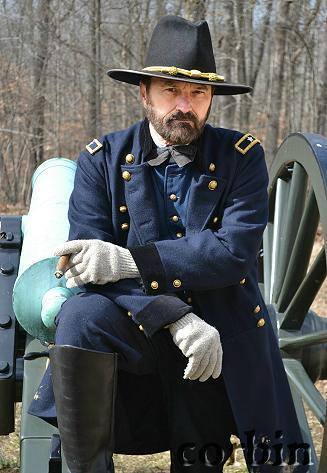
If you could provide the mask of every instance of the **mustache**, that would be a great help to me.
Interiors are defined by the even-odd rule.
[[[195,114],[191,112],[184,113],[180,111],[177,111],[167,118],[166,121],[168,123],[174,120],[188,120],[192,121],[197,124],[198,122],[198,120]]]

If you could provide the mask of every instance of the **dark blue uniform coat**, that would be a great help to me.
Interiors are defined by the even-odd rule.
[[[130,128],[104,136],[101,140],[103,147],[93,155],[85,150],[79,157],[74,189],[70,200],[69,216],[71,227],[69,239],[97,238],[129,248],[139,269],[143,281],[123,280],[101,286],[86,285],[86,290],[104,293],[121,307],[132,313],[131,322],[143,326],[144,336],[152,337],[155,332],[192,310],[219,331],[223,348],[223,376],[241,440],[246,442],[246,432],[255,430],[256,434],[267,434],[275,444],[275,431],[282,430],[286,443],[301,441],[301,436],[277,342],[257,281],[257,257],[268,214],[267,191],[268,178],[263,149],[258,142],[244,154],[235,149],[235,144],[243,135],[239,132],[206,125],[202,136],[198,164],[199,173],[192,180],[185,226],[185,234],[181,239],[159,240],[159,221],[150,166],[143,158],[140,140],[140,122]],[[144,445],[138,445],[137,450],[147,452],[156,445],[165,445],[165,440],[156,438],[155,431],[160,436],[160,415],[163,407],[146,398],[154,387],[149,384],[137,398],[132,425],[142,424]],[[134,162],[129,164],[125,159],[127,154],[134,155]],[[127,212],[119,210],[121,206],[127,206]],[[131,403],[136,398],[131,393]],[[148,401],[152,408],[147,410]]]

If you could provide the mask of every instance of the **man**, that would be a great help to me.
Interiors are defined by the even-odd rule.
[[[71,473],[104,473],[113,471],[111,452],[141,454],[171,450],[171,472],[221,472],[232,450],[229,437],[233,432],[241,439],[249,471],[275,473],[289,470],[285,460],[292,458],[292,448],[303,441],[275,336],[258,285],[256,260],[267,219],[267,172],[262,147],[252,135],[206,125],[213,95],[249,93],[251,87],[226,83],[222,76],[217,75],[208,25],[205,21],[192,23],[178,17],[168,16],[160,20],[152,35],[145,67],[140,71],[115,69],[107,72],[114,79],[140,86],[140,94],[147,118],[127,129],[93,140],[80,155],[69,210],[70,230],[69,241],[56,250],[57,256],[71,254],[65,273],[68,287],[81,286],[81,292],[64,303],[57,317],[56,346],[50,350],[50,364],[54,382],[48,369],[30,409],[31,413],[59,426],[63,447]],[[308,471],[300,465],[295,471]],[[118,357],[118,379],[115,361]]]

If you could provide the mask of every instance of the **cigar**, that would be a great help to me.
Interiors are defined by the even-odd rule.
[[[60,279],[64,274],[66,265],[68,264],[70,256],[70,254],[66,255],[64,255],[60,257],[58,263],[56,267],[56,270],[54,274],[57,279]]]

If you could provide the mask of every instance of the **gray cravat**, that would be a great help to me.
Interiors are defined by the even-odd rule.
[[[169,163],[177,162],[175,163],[180,167],[181,167],[193,161],[195,157],[198,146],[190,144],[191,145],[182,145],[174,146],[158,147],[157,152],[158,156],[147,161],[151,166],[156,166],[161,164],[169,158]]]

